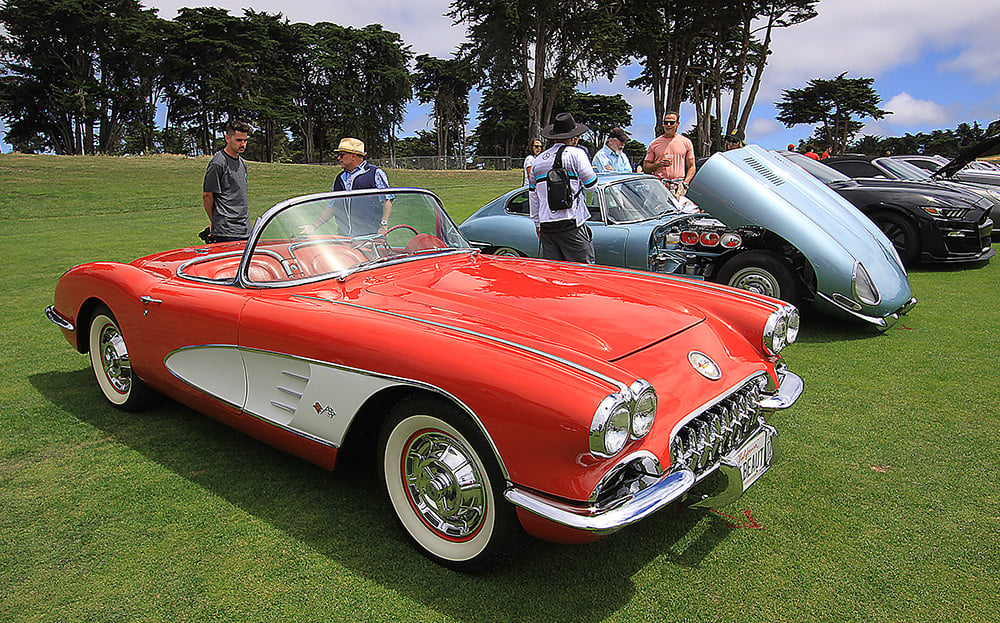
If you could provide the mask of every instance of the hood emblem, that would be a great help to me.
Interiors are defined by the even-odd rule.
[[[722,377],[722,372],[718,365],[709,357],[703,353],[696,351],[691,351],[688,355],[689,362],[696,371],[703,376],[711,380],[718,380]]]

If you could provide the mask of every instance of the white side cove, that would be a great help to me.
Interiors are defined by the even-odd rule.
[[[360,371],[270,352],[241,349],[235,346],[199,346],[177,350],[167,356],[164,363],[169,371],[185,382],[225,402],[241,408],[247,413],[308,437],[339,447],[353,417],[365,400],[382,388],[398,384],[400,380],[373,376]]]

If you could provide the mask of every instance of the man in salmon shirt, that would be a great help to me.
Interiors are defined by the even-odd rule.
[[[677,133],[679,125],[679,114],[674,111],[667,111],[663,118],[663,134],[651,142],[642,165],[643,172],[661,177],[675,195],[680,197],[685,194],[688,186],[696,171],[695,159],[693,145],[689,139]]]

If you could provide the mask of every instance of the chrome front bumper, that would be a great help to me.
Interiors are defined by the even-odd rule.
[[[514,505],[548,520],[572,528],[599,534],[609,534],[646,517],[681,497],[695,486],[699,479],[692,470],[684,468],[664,473],[654,482],[635,493],[614,502],[600,506],[591,504],[575,505],[537,492],[512,485],[505,492],[505,498]],[[797,400],[802,391],[804,384],[800,377],[784,369],[779,375],[779,386],[773,394],[763,396],[759,403],[760,409],[773,410],[788,408]],[[720,490],[698,501],[696,505],[710,508],[721,507],[738,499],[744,493],[742,480],[734,475],[732,466],[723,461],[720,468],[726,476],[726,485]],[[771,436],[772,442],[776,431],[768,426],[764,426]],[[626,462],[633,457],[626,457]]]
[[[869,316],[859,312],[831,297],[821,292],[817,292],[817,296],[835,308],[848,314],[860,320],[871,324],[880,330],[887,330],[896,324],[901,317],[909,312],[917,304],[917,299],[913,296],[897,310],[885,317]]]
[[[45,312],[48,319],[61,328],[70,331],[74,331],[75,328],[72,322],[71,322],[56,311],[54,305],[46,308]]]

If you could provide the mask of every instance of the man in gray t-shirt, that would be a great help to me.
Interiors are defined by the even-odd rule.
[[[248,124],[240,121],[231,121],[226,124],[225,135],[226,146],[214,155],[206,170],[203,186],[203,204],[210,221],[210,234],[212,242],[227,242],[247,239],[249,234],[249,217],[247,175],[247,165],[240,155],[245,150],[250,129]]]

